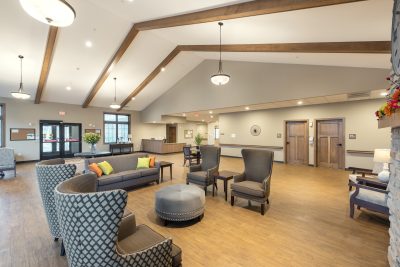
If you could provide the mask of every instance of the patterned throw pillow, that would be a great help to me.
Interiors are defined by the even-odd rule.
[[[102,161],[104,162],[101,162],[97,164],[101,169],[104,174],[107,175],[111,174],[113,171],[113,169],[111,165],[106,161]]]
[[[147,158],[138,158],[137,169],[144,168],[149,168],[150,158],[146,157]]]
[[[92,172],[96,173],[97,177],[99,177],[103,175],[103,171],[102,170],[96,163],[93,163],[89,165],[89,168]]]
[[[149,166],[150,168],[154,168],[155,166],[155,156],[151,156],[149,157],[150,161]]]

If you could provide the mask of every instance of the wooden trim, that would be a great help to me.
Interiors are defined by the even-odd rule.
[[[1,145],[0,147],[6,147],[5,141],[6,142],[6,109],[6,104],[2,103],[0,103],[1,114],[0,118],[1,118],[1,137]]]
[[[307,119],[303,120],[284,120],[284,133],[283,140],[284,148],[283,146],[284,159],[283,161],[286,165],[287,163],[287,145],[286,141],[287,133],[287,123],[290,122],[305,122],[306,124],[306,148],[307,160],[305,163],[306,165],[310,165],[309,162],[309,120]]]
[[[370,155],[374,155],[374,151],[357,150],[346,150],[346,153],[353,154],[359,154]]]
[[[267,149],[280,150],[284,148],[281,146],[269,146],[253,145],[235,144],[221,144],[218,146],[222,147],[226,147],[243,148],[254,148]]]
[[[138,95],[155,77],[160,73],[162,68],[167,66],[180,52],[180,51],[177,46],[176,48],[172,50],[162,62],[151,72],[139,86],[135,88],[129,96],[121,103],[121,108],[117,110],[119,111],[130,102],[132,98]]]
[[[119,61],[122,57],[139,32],[139,30],[134,26],[133,25],[131,29],[128,33],[118,49],[102,72],[86,98],[82,106],[83,108],[87,108],[106,80],[112,71],[114,67]]]
[[[254,1],[226,6],[180,15],[138,23],[135,25],[137,29],[141,31],[179,26],[196,24],[217,21],[241,18],[246,17],[269,14],[320,7],[364,1],[366,0],[281,0],[269,1],[257,0],[259,1]]]
[[[265,44],[236,44],[222,45],[222,52],[269,52],[314,53],[357,53],[380,54],[391,54],[391,41],[363,41],[361,42],[328,42],[306,43],[287,43]],[[211,52],[219,52],[219,45],[181,45],[177,47],[182,51]]]
[[[47,81],[51,65],[54,52],[55,48],[56,38],[57,40],[58,27],[51,26],[50,25],[48,34],[46,47],[43,60],[41,72],[37,89],[35,99],[35,104],[40,104],[42,95]]]

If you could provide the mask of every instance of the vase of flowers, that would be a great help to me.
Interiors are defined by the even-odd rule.
[[[99,141],[100,139],[100,135],[96,133],[85,133],[83,137],[83,140],[87,143],[91,145],[91,153],[96,153],[96,145]]]

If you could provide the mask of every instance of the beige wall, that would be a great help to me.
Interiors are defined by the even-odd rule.
[[[284,120],[308,120],[313,123],[314,119],[323,118],[345,118],[345,150],[372,150],[376,148],[390,148],[390,129],[378,129],[374,113],[381,105],[384,99],[380,100],[374,100],[339,103],[318,105],[258,111],[254,111],[226,114],[219,115],[219,125],[221,133],[220,143],[231,144],[259,145],[272,146],[283,146],[284,138]],[[365,156],[346,153],[346,167],[358,167],[372,169],[373,164],[371,156]],[[222,155],[240,156],[240,149],[230,148],[223,148]],[[253,137],[250,133],[250,127],[255,124],[261,126],[261,134]],[[309,164],[314,164],[314,145],[309,145]],[[283,161],[284,157],[282,149],[275,151],[275,159],[278,161]],[[357,135],[357,140],[352,140],[348,139],[349,133]],[[314,124],[309,130],[309,135],[314,136]],[[277,133],[282,133],[282,138],[277,138]]]
[[[189,123],[178,124],[177,127],[177,142],[180,143],[185,143],[189,144],[194,145],[194,137],[199,133],[205,138],[207,138],[208,131],[207,128],[207,124],[201,123],[195,123],[187,122]],[[186,130],[193,130],[193,138],[189,139],[184,138],[184,131]],[[203,141],[203,143],[207,143],[205,142]]]

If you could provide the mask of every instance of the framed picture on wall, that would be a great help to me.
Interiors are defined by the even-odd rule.
[[[100,135],[101,137],[101,129],[85,129],[85,133],[96,133]]]
[[[192,139],[193,137],[193,130],[184,130],[184,138],[187,139]]]

